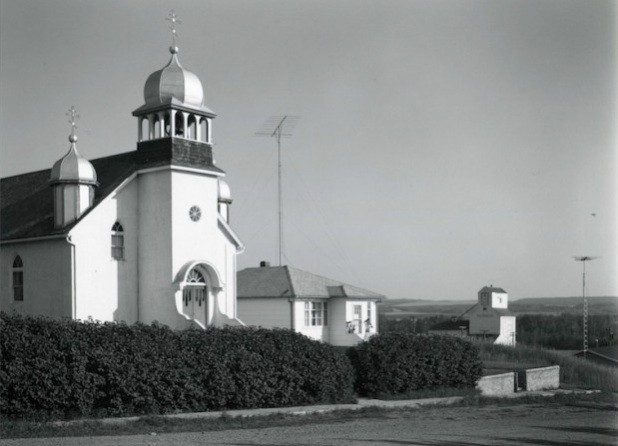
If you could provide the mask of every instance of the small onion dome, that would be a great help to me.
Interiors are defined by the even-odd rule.
[[[59,160],[52,167],[50,178],[50,182],[55,183],[69,182],[74,183],[97,185],[97,174],[92,164],[78,153],[76,146],[77,136],[71,135],[69,139],[71,146],[68,152]]]
[[[174,99],[185,105],[192,107],[202,108],[204,95],[202,85],[198,77],[193,73],[185,69],[180,64],[177,57],[178,47],[170,47],[170,51],[172,56],[168,64],[163,68],[151,74],[145,83],[144,92],[145,105],[149,107],[169,103]]]
[[[218,181],[218,201],[221,202],[231,204],[233,200],[232,201],[231,191],[229,186],[224,180],[220,179]]]

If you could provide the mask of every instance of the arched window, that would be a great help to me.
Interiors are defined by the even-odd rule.
[[[186,285],[183,291],[184,306],[201,306],[204,304],[206,296],[206,281],[202,273],[196,269],[192,269],[189,273],[187,277]]]
[[[163,124],[161,120],[158,115],[154,115],[153,120],[153,139],[157,139],[162,137],[162,133]]]
[[[112,227],[111,240],[111,254],[113,259],[118,260],[124,260],[124,230],[122,226],[119,222],[115,222]]]
[[[199,121],[200,127],[200,140],[207,143],[209,142],[208,127],[208,122],[206,118],[202,117]]]
[[[183,112],[178,111],[175,115],[175,135],[173,136],[177,136],[184,137],[184,116]]]
[[[167,111],[165,114],[164,112],[164,136],[167,137],[171,136],[171,132],[170,115]]]
[[[14,301],[23,301],[24,299],[23,284],[24,286],[23,269],[23,261],[19,255],[15,257],[13,264],[12,278],[13,280],[12,287],[13,285],[13,291]]]
[[[188,139],[197,140],[197,124],[195,116],[193,114],[189,114],[187,122],[188,129],[187,130],[187,136],[186,136]]]

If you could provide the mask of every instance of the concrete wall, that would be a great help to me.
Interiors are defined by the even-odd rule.
[[[483,396],[498,396],[511,394],[515,392],[516,386],[516,371],[503,374],[484,376],[477,382],[476,388],[480,390]]]
[[[39,315],[57,318],[73,316],[72,248],[65,238],[17,243],[5,243],[0,246],[0,310],[9,313],[15,312],[26,315]],[[14,259],[18,255],[22,258],[23,264],[23,301],[13,301],[13,288],[12,267]]]
[[[518,372],[518,378],[519,384],[525,391],[533,391],[555,389],[559,388],[560,382],[560,367],[556,365],[547,367],[523,370]]]

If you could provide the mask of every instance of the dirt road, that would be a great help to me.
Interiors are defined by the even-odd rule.
[[[506,407],[502,406],[429,408],[417,411],[398,411],[365,418],[352,417],[348,419],[298,426],[274,427],[270,428],[197,433],[149,434],[130,436],[108,437],[0,440],[1,446],[54,446],[58,445],[75,446],[129,446],[260,445],[285,445],[294,446],[317,445],[361,445],[382,446],[405,445],[417,446],[536,445],[547,446],[618,445],[618,412],[604,408],[528,404]]]

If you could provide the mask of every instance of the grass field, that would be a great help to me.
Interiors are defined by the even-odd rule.
[[[604,392],[618,392],[618,369],[600,365],[586,360],[565,354],[560,351],[522,345],[515,347],[504,346],[485,343],[479,343],[481,358],[485,363],[490,363],[494,366],[499,363],[510,364],[514,363],[539,366],[560,365],[560,380],[561,386],[600,390]]]

